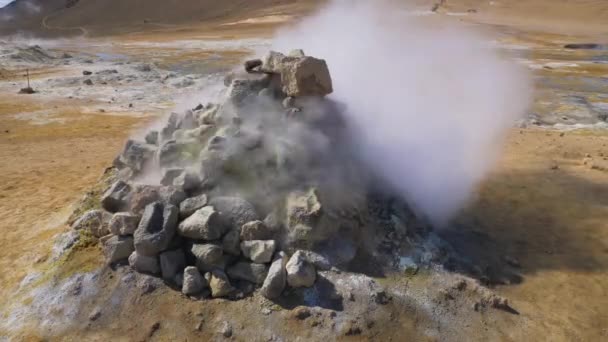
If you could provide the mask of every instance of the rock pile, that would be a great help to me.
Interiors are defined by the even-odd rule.
[[[127,262],[135,271],[159,276],[189,296],[235,297],[259,287],[262,295],[271,299],[279,297],[287,286],[294,288],[312,286],[317,278],[317,271],[348,264],[363,246],[371,231],[377,231],[370,213],[366,190],[367,173],[351,155],[339,105],[323,97],[334,91],[326,61],[304,55],[303,51],[297,50],[287,55],[271,51],[265,58],[245,62],[246,73],[228,75],[225,101],[220,104],[201,105],[181,114],[172,113],[160,130],[148,132],[143,141],[129,140],[113,164],[117,171],[116,180],[101,198],[102,209],[87,212],[72,225],[76,229],[85,229],[102,241],[108,264]]]

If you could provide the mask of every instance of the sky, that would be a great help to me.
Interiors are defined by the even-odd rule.
[[[0,8],[4,7],[5,6],[14,0],[0,0]]]

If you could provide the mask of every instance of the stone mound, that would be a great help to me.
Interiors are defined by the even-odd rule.
[[[384,191],[368,169],[353,154],[353,142],[342,114],[344,106],[325,97],[333,91],[331,77],[326,62],[296,50],[287,55],[271,51],[265,58],[245,62],[245,73],[228,75],[223,103],[202,105],[182,113],[172,113],[160,130],[148,132],[143,141],[129,140],[115,162],[116,180],[101,197],[102,209],[84,214],[74,229],[87,229],[102,240],[108,264],[126,262],[137,271],[158,276],[187,295],[238,298],[256,288],[268,299],[279,298],[286,288],[311,287],[317,279],[317,270],[349,267],[355,259],[360,266],[367,261],[390,267],[400,264],[400,254],[418,252],[416,260],[429,260],[438,257],[437,246],[421,244],[430,229],[412,213],[404,202]],[[161,174],[156,182],[143,182],[151,174]]]

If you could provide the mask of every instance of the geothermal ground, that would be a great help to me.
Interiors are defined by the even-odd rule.
[[[586,1],[579,5],[554,5],[536,1],[529,8],[483,5],[475,1],[448,2],[433,15],[426,6],[415,12],[434,21],[461,21],[492,34],[488,42],[526,66],[535,77],[534,103],[526,119],[513,123],[501,160],[479,189],[473,202],[445,229],[436,232],[462,256],[471,260],[484,277],[411,265],[411,260],[403,260],[403,271],[380,275],[362,261],[359,273],[322,273],[336,287],[330,291],[312,291],[277,305],[257,295],[238,301],[218,300],[193,301],[152,278],[133,273],[127,267],[105,268],[100,247],[84,239],[61,258],[57,236],[71,230],[66,223],[74,209],[83,210],[80,200],[87,191],[98,197],[103,187],[104,172],[130,136],[141,137],[142,131],[170,112],[192,108],[218,92],[218,81],[248,56],[269,48],[272,30],[296,20],[292,12],[225,21],[223,26],[192,25],[164,27],[116,36],[42,40],[7,38],[0,42],[0,156],[4,162],[0,168],[0,246],[0,340],[202,340],[221,339],[273,341],[312,340],[481,340],[603,340],[608,338],[608,140],[608,47],[606,20],[597,20],[608,8],[600,1]],[[493,295],[508,299],[511,311],[478,305]],[[16,94],[26,86],[24,74],[28,69],[35,94]],[[334,291],[345,297],[338,306],[319,305],[331,301]],[[572,43],[598,43],[590,49],[565,48]],[[377,301],[378,293],[384,290],[391,299]]]

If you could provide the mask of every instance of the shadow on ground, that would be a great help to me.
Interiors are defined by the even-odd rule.
[[[608,267],[608,231],[605,220],[608,215],[608,184],[594,181],[558,169],[542,173],[538,172],[532,173],[513,172],[495,176],[482,187],[478,200],[458,217],[451,228],[438,231],[439,235],[450,243],[463,260],[454,266],[456,270],[475,277],[487,285],[518,284],[524,280],[524,275],[547,270],[567,269],[575,271],[594,272],[605,271]]]

